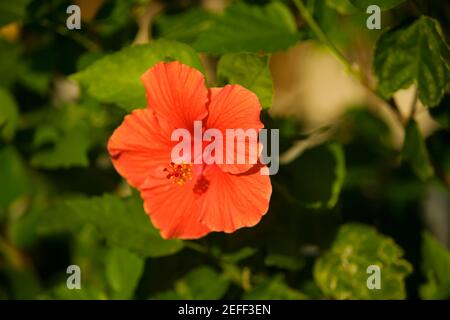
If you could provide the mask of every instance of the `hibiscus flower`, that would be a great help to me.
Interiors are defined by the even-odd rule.
[[[201,237],[212,231],[220,231],[230,233],[240,228],[254,226],[267,211],[272,190],[269,176],[260,174],[262,164],[247,163],[241,164],[208,164],[191,161],[180,163],[174,163],[171,158],[172,148],[179,142],[170,140],[174,129],[184,128],[194,133],[194,121],[201,121],[205,129],[216,128],[225,134],[226,129],[254,129],[258,132],[263,126],[260,120],[261,106],[255,94],[239,85],[228,85],[222,88],[206,88],[203,74],[195,69],[175,61],[166,63],[158,63],[147,71],[141,78],[145,86],[147,98],[147,108],[133,111],[114,132],[109,140],[108,147],[114,166],[130,185],[138,189],[144,202],[144,209],[150,217],[153,225],[159,229],[163,238],[193,239]],[[234,147],[230,152],[238,153]],[[202,148],[206,147],[207,143],[203,143]]]

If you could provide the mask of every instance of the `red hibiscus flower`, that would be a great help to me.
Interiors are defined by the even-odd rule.
[[[169,63],[159,63],[147,71],[141,78],[146,88],[147,100],[147,108],[134,110],[115,131],[109,140],[108,147],[115,168],[127,181],[130,185],[138,189],[144,202],[144,207],[154,226],[160,229],[163,238],[174,238],[191,239],[201,237],[212,231],[232,232],[242,227],[255,226],[267,211],[272,190],[269,176],[260,174],[261,164],[197,164],[193,161],[174,164],[171,158],[172,148],[179,142],[171,140],[172,131],[181,128],[194,132],[194,121],[201,121],[205,129],[212,128],[220,130],[225,135],[226,129],[250,129],[259,130],[264,127],[259,118],[261,107],[255,94],[238,85],[228,85],[222,88],[206,88],[203,75],[199,71],[178,62]],[[207,144],[203,143],[200,147],[205,148]],[[238,151],[232,149],[236,156]]]

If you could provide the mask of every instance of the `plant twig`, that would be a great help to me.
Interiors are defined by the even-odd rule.
[[[398,108],[393,99],[387,101],[369,85],[368,81],[366,81],[359,67],[349,61],[344,55],[334,44],[325,33],[314,19],[308,9],[304,4],[302,0],[293,0],[294,3],[302,16],[305,20],[308,25],[320,41],[327,46],[336,57],[345,67],[350,74],[360,82],[360,83],[367,91],[381,102],[388,105],[391,110],[395,113],[400,123],[404,126],[404,123],[402,115]]]

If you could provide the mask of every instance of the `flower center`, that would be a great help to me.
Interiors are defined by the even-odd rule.
[[[177,184],[182,185],[187,181],[192,179],[192,169],[193,165],[191,164],[183,164],[185,163],[177,164],[171,162],[168,167],[163,170],[168,173],[166,177],[166,178]]]

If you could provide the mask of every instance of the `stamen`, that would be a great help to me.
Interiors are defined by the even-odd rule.
[[[187,181],[192,179],[192,164],[183,164],[185,163],[177,164],[171,162],[168,167],[163,170],[168,173],[166,177],[166,178],[177,184],[182,185]]]

